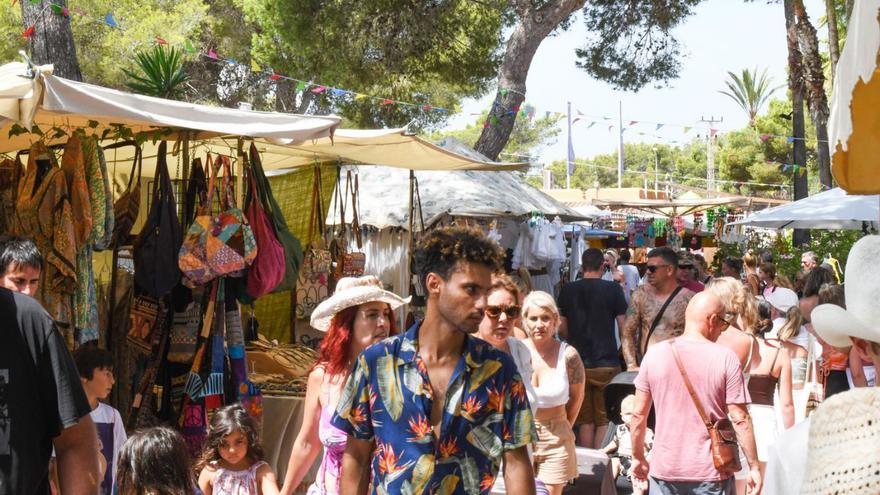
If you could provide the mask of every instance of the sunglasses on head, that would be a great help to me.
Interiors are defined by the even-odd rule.
[[[520,316],[521,307],[517,305],[511,306],[486,306],[484,310],[485,314],[491,318],[496,319],[500,317],[501,313],[504,313],[510,319],[516,318]]]
[[[663,264],[659,264],[661,265],[647,265],[646,268],[647,271],[652,273],[656,272],[657,269],[663,267],[667,267],[671,265]]]

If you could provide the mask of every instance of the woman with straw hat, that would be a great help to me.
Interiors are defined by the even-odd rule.
[[[309,495],[338,494],[342,455],[345,449],[347,436],[330,423],[354,360],[363,350],[397,332],[392,311],[410,301],[384,289],[375,275],[356,278],[343,278],[338,281],[334,294],[319,305],[311,315],[311,326],[327,333],[320,346],[318,359],[309,375],[302,426],[293,445],[281,494],[291,495],[306,475],[323,446],[324,453],[318,476],[308,491]]]

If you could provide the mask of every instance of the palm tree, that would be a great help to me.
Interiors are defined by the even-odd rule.
[[[161,45],[155,45],[151,51],[141,51],[136,54],[136,63],[141,73],[137,73],[124,69],[124,73],[131,79],[125,84],[133,90],[142,94],[164,98],[175,99],[183,96],[184,84],[188,81],[189,77],[183,68],[183,52],[175,47],[168,47]]]
[[[749,118],[749,126],[753,126],[760,109],[780,86],[770,87],[771,79],[767,77],[766,67],[759,77],[756,68],[752,70],[743,69],[741,77],[728,71],[728,79],[725,83],[729,90],[719,92],[731,98],[745,111]]]

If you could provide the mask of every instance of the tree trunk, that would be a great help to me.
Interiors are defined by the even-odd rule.
[[[789,78],[788,83],[792,101],[792,109],[793,161],[797,165],[803,168],[805,172],[795,171],[793,179],[794,193],[794,200],[802,199],[808,197],[807,178],[804,109],[803,97],[804,93],[803,74],[803,60],[798,44],[794,4],[795,0],[783,0],[787,37]],[[793,236],[793,243],[798,246],[809,242],[809,231],[804,229],[795,229]]]
[[[525,101],[526,81],[531,62],[541,42],[564,20],[572,13],[583,6],[586,0],[554,0],[537,9],[533,8],[529,0],[517,0],[515,7],[519,21],[507,41],[505,54],[499,71],[497,92],[482,132],[473,147],[494,161],[507,144],[521,105]]]
[[[836,0],[826,0],[826,13],[828,29],[829,43],[829,51],[831,67],[831,82],[833,87],[836,74],[836,69],[840,56],[840,46],[836,6]]]
[[[810,114],[816,130],[818,167],[820,184],[823,190],[832,188],[831,160],[828,142],[827,125],[830,111],[824,87],[825,80],[816,29],[811,24],[802,0],[793,0],[795,17],[795,28],[802,59],[802,66],[805,85],[804,90],[807,97]]]
[[[854,0],[846,0],[845,3],[846,25],[849,26],[853,9],[854,4]]]
[[[296,100],[296,82],[283,78],[276,81],[275,92],[275,112],[292,113],[297,109]]]
[[[82,81],[82,75],[78,62],[69,17],[54,13],[48,0],[40,0],[36,3],[26,0],[20,2],[25,28],[34,27],[33,33],[28,39],[28,46],[32,61],[37,64],[52,64],[54,68],[54,75],[77,81]],[[66,10],[66,0],[53,0],[53,4]]]

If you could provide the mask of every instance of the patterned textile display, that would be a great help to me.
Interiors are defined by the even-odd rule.
[[[15,206],[19,183],[23,177],[24,173],[24,168],[20,161],[17,157],[16,159],[6,159],[0,160],[0,233],[9,232],[14,231]]]
[[[131,303],[130,316],[130,323],[127,337],[130,344],[143,352],[150,352],[153,344],[153,334],[158,327],[161,305],[160,301],[146,295],[141,294],[134,296]]]
[[[16,206],[15,234],[32,238],[45,258],[39,289],[36,297],[58,324],[65,337],[70,348],[74,346],[73,307],[73,297],[77,286],[76,263],[76,245],[75,224],[71,209],[66,179],[54,156],[43,144],[38,142],[31,147],[28,154],[28,163],[24,178],[20,183]]]

